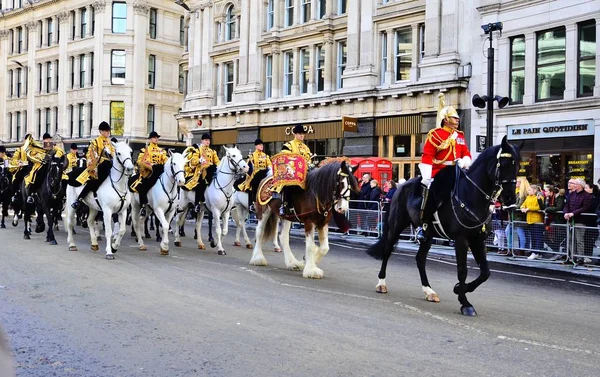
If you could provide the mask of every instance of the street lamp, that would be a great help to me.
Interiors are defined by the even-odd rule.
[[[493,124],[493,105],[494,101],[498,101],[498,106],[501,110],[509,103],[510,98],[494,95],[494,49],[492,43],[493,31],[497,31],[501,32],[503,28],[502,22],[485,24],[481,26],[485,34],[489,34],[489,45],[487,59],[488,66],[487,79],[488,86],[487,95],[481,96],[475,94],[472,99],[472,103],[475,107],[484,108],[487,106],[486,137],[486,147],[492,146]]]

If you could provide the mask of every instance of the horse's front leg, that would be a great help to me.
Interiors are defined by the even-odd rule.
[[[316,266],[316,256],[318,252],[318,248],[314,241],[314,224],[308,221],[304,223],[305,229],[305,241],[306,245],[305,254],[306,264],[303,273],[303,277],[308,278],[320,279],[323,278],[324,274],[323,270]],[[284,244],[284,253],[286,248]],[[282,242],[283,244],[283,237]]]
[[[165,214],[161,208],[157,208],[155,211],[155,215],[159,222],[162,227],[162,239],[160,242],[160,255],[169,255],[169,241],[168,236],[169,222],[168,222]],[[157,227],[158,229],[158,224]]]
[[[213,219],[215,219],[214,224],[214,230],[216,238],[216,242],[214,241],[211,242],[211,247],[217,247],[218,255],[227,255],[222,245],[223,231],[222,233],[221,225],[219,221],[223,215],[219,213],[218,214],[218,210],[214,209],[213,215]],[[226,219],[223,219],[223,222],[226,223]],[[224,226],[227,224],[223,225]]]
[[[315,264],[319,264],[324,256],[328,253],[329,249],[330,249],[328,241],[328,226],[327,224],[322,228],[317,230],[319,238],[319,246],[315,254]]]
[[[273,250],[276,252],[282,252],[282,249],[279,243],[279,235],[277,231],[276,231],[274,235],[273,242]],[[280,221],[279,217],[277,215],[277,219],[276,226],[275,224],[276,229],[279,229],[279,225]]]
[[[76,214],[74,209],[68,204],[67,209],[66,216],[64,220],[65,227],[67,231],[67,241],[69,245],[69,251],[78,251],[74,239],[74,226]]]
[[[268,221],[270,216],[277,216],[272,213],[271,209],[267,207],[267,208],[263,214],[262,219],[258,221],[255,231],[256,240],[250,262],[249,263],[250,265],[261,266],[266,266],[267,262],[262,249],[263,236],[265,232],[266,225]]]
[[[416,257],[416,261],[422,285],[422,289],[425,295],[425,299],[430,302],[440,302],[438,294],[432,289],[428,280],[426,269],[426,265],[428,253],[430,249],[434,237],[430,234],[425,241],[420,243],[418,251]]]
[[[204,250],[206,247],[203,241],[202,236],[202,224],[204,216],[204,211],[203,207],[201,207],[202,209],[196,214],[196,218],[195,227],[198,249]]]
[[[91,250],[94,251],[98,251],[99,249],[98,240],[97,238],[98,234],[97,225],[95,219],[97,215],[98,211],[94,210],[96,209],[89,208],[89,212],[87,220],[88,228],[90,234]]]
[[[118,215],[118,222],[119,226],[118,231],[117,231],[112,244],[112,249],[113,253],[116,253],[125,234],[127,229],[126,220],[126,211],[121,211]]]
[[[303,261],[298,261],[291,249],[289,242],[289,236],[292,222],[287,220],[282,220],[281,240],[283,247],[284,261],[287,268],[291,270],[300,270],[306,267]],[[276,228],[274,234],[275,240],[277,237],[277,222],[275,225]]]
[[[466,279],[468,274],[467,263],[467,251],[468,247],[465,237],[459,236],[455,241],[455,255],[457,263],[458,281],[454,288],[454,292],[458,295],[458,299],[461,304],[461,313],[466,316],[476,316],[477,314],[475,310],[466,297],[467,289]]]
[[[469,244],[472,254],[474,258],[480,269],[480,273],[478,277],[474,280],[467,284],[467,292],[472,292],[476,289],[483,283],[488,280],[491,273],[489,267],[487,259],[487,252],[484,239],[481,239],[481,235],[478,234],[470,238]]]
[[[253,247],[252,243],[247,233],[246,224],[246,220],[248,217],[248,210],[242,207],[241,207],[238,213],[240,216],[237,234],[236,235],[236,241],[239,241],[239,233],[240,227],[244,239],[245,241],[245,245],[247,249],[252,249]],[[277,236],[275,236],[276,240]]]
[[[48,226],[46,241],[51,245],[57,245],[57,242],[55,238],[54,231],[54,226],[55,218],[56,214],[54,210],[47,208],[47,212]]]
[[[177,248],[182,246],[181,241],[182,232],[182,228],[185,224],[185,219],[188,211],[186,207],[181,213],[176,214],[175,219],[175,223],[177,230],[179,230],[174,233],[175,241],[174,239],[174,244]]]
[[[132,203],[132,226],[136,234],[136,240],[138,243],[138,249],[141,251],[146,251],[147,247],[144,243],[144,236],[143,229],[145,222],[145,217],[140,217],[141,207],[137,201],[133,200]]]
[[[115,258],[113,253],[117,250],[112,248],[113,225],[112,216],[112,210],[108,208],[103,208],[103,219],[105,227],[106,249],[106,253],[105,258],[108,260],[114,260]]]

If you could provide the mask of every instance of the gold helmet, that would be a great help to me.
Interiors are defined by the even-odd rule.
[[[443,120],[449,121],[449,118],[453,117],[454,118],[460,118],[456,110],[451,106],[446,106],[444,93],[441,93],[438,95],[439,99],[439,107],[436,122],[436,127],[441,127]]]

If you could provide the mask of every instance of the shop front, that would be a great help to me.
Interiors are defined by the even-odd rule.
[[[405,115],[400,116],[381,118],[376,119],[375,124],[375,134],[378,138],[378,143],[379,157],[387,159],[392,162],[392,172],[393,179],[398,180],[402,178],[407,180],[420,174],[418,167],[422,155],[421,146],[427,133],[421,133],[422,129],[423,117],[420,115]]]
[[[594,172],[594,120],[589,120],[563,121],[559,122],[511,125],[507,126],[507,137],[513,144],[524,143],[521,153],[522,160],[518,176],[527,178],[530,183],[543,184],[553,184],[564,189],[569,179],[580,178],[592,183]]]
[[[305,123],[303,124],[307,132],[305,138],[305,142],[309,147],[313,154],[317,154],[317,159],[321,160],[327,157],[334,157],[341,156],[344,145],[344,141],[341,120],[335,121],[315,123]],[[263,141],[265,146],[265,152],[271,156],[279,152],[285,142],[293,139],[292,130],[295,124],[281,126],[260,128],[260,137]]]

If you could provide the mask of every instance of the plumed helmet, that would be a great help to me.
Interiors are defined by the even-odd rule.
[[[292,131],[293,134],[306,134],[306,130],[304,126],[302,125],[295,125]]]
[[[105,121],[102,121],[99,126],[99,131],[110,131],[111,129],[110,125]]]
[[[211,138],[210,134],[206,133],[204,133],[201,138],[201,140],[207,140],[205,139],[211,140]]]
[[[43,140],[50,139],[53,137],[48,133],[44,133],[42,138]]]
[[[454,118],[460,118],[456,110],[451,106],[446,106],[445,97],[443,93],[438,94],[439,100],[439,107],[436,122],[436,127],[441,127],[443,120],[449,121],[449,118],[453,117]]]
[[[79,149],[78,148],[76,143],[72,143],[70,146],[70,149],[75,150]]]
[[[263,143],[263,141],[259,138],[257,138],[254,143],[255,147],[257,145],[262,145]]]

